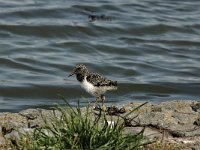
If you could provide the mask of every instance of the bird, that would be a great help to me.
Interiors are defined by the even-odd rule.
[[[76,79],[81,83],[81,87],[87,92],[91,95],[96,97],[95,105],[97,104],[99,99],[101,98],[102,102],[102,104],[103,106],[106,99],[106,98],[104,94],[105,93],[108,91],[115,90],[117,90],[117,81],[113,81],[106,78],[97,73],[90,72],[84,64],[77,64],[69,75],[68,77],[70,77],[74,75],[76,75]]]

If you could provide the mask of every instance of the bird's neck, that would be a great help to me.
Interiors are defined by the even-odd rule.
[[[76,74],[76,77],[79,82],[82,82],[84,79],[84,75],[82,74]]]

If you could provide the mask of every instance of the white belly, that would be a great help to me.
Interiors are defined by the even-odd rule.
[[[91,83],[87,82],[86,77],[81,84],[81,85],[86,91],[87,92],[92,95],[97,97],[101,95],[102,94],[103,94],[107,91],[111,90],[115,90],[118,88],[116,87],[112,87],[114,86],[108,87],[110,86],[105,86],[97,87],[92,85]]]
[[[95,96],[96,96],[95,92],[95,88],[91,83],[87,82],[87,81],[85,78],[81,84],[82,88],[84,88],[86,91],[87,92],[92,95]]]

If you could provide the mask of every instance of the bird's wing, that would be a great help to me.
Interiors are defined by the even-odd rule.
[[[99,86],[97,87],[102,86],[117,86],[117,81],[113,81],[109,80],[102,76],[96,73],[91,73],[87,75],[87,81],[91,83],[95,86]]]

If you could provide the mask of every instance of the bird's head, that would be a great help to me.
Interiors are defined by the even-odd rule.
[[[74,68],[72,72],[68,77],[69,77],[75,74],[75,75],[79,74],[86,75],[88,72],[88,70],[85,65],[81,64],[77,64],[75,68]]]

